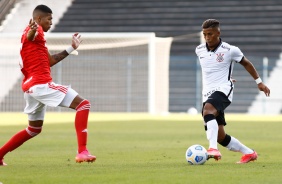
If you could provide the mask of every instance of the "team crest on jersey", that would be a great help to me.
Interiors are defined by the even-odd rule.
[[[224,60],[224,56],[223,58],[224,54],[222,53],[217,53],[219,54],[215,54],[217,55],[217,59],[215,59],[219,62],[223,62]]]

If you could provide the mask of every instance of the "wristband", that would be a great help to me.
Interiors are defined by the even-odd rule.
[[[262,83],[262,79],[260,77],[255,80],[256,84]]]
[[[69,46],[66,50],[67,53],[70,54],[71,54],[71,51],[72,53],[75,49],[71,46]]]

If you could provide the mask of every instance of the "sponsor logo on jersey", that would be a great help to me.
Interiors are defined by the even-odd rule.
[[[216,91],[219,91],[220,89],[220,87],[218,87],[210,91],[205,94],[204,93],[204,97],[208,97]],[[209,98],[207,99],[211,99],[213,98]]]

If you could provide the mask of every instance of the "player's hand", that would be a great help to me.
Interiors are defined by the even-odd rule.
[[[38,28],[38,24],[34,21],[32,20],[34,19],[30,19],[29,24],[30,29],[34,31],[36,31]]]
[[[72,37],[72,47],[76,50],[79,46],[82,41],[80,37],[82,36],[78,34],[80,33],[75,33]]]
[[[258,84],[258,86],[259,90],[264,92],[266,96],[270,96],[270,90],[265,84],[261,82],[261,83]]]

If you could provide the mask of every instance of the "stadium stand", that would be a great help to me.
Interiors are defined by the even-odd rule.
[[[75,0],[64,16],[54,30],[54,32],[74,31],[89,32],[156,32],[156,36],[163,37],[183,35],[200,31],[202,22],[206,19],[213,18],[220,20],[222,24],[221,28],[223,40],[239,47],[247,57],[251,60],[261,74],[262,72],[262,57],[269,57],[269,70],[271,71],[277,60],[281,51],[282,39],[282,21],[281,17],[282,1],[276,0],[263,1],[253,0],[244,0],[230,1],[220,0],[211,2],[207,0],[201,1],[176,1],[172,0],[164,1],[159,0],[151,1],[132,1],[128,0],[121,3],[117,0],[106,1],[92,0]],[[190,107],[197,106],[198,101],[195,101],[196,92],[196,83],[195,79],[196,71],[196,58],[194,52],[195,47],[199,44],[199,38],[190,39],[172,43],[170,66],[170,112],[184,112]],[[258,92],[255,84],[241,66],[235,64],[233,76],[237,81],[235,88],[234,101],[227,111],[242,113],[246,112],[251,103],[255,98]]]
[[[74,0],[72,4],[68,9],[55,27],[53,32],[155,32],[158,37],[167,37],[192,34],[200,31],[202,22],[206,19],[213,18],[220,20],[223,40],[231,44],[239,47],[243,52],[253,63],[262,75],[262,57],[269,57],[269,71],[271,71],[275,65],[281,51],[282,39],[282,18],[281,14],[282,8],[282,1],[278,0],[270,0],[266,1],[262,0],[222,0],[214,1],[204,0],[200,1],[196,0],[185,1],[165,0],[144,1],[122,0]],[[196,86],[196,72],[197,66],[196,57],[194,51],[196,46],[200,44],[200,37],[189,38],[172,42],[170,65],[170,97],[169,112],[185,112],[190,107],[195,107],[200,108],[198,93]],[[247,112],[248,108],[258,93],[255,83],[241,65],[235,64],[233,76],[238,82],[235,85],[234,101],[226,112],[243,113]]]
[[[0,24],[2,24],[2,20],[3,21],[5,20],[5,16],[9,13],[10,9],[14,6],[15,0],[1,0],[0,3]]]

